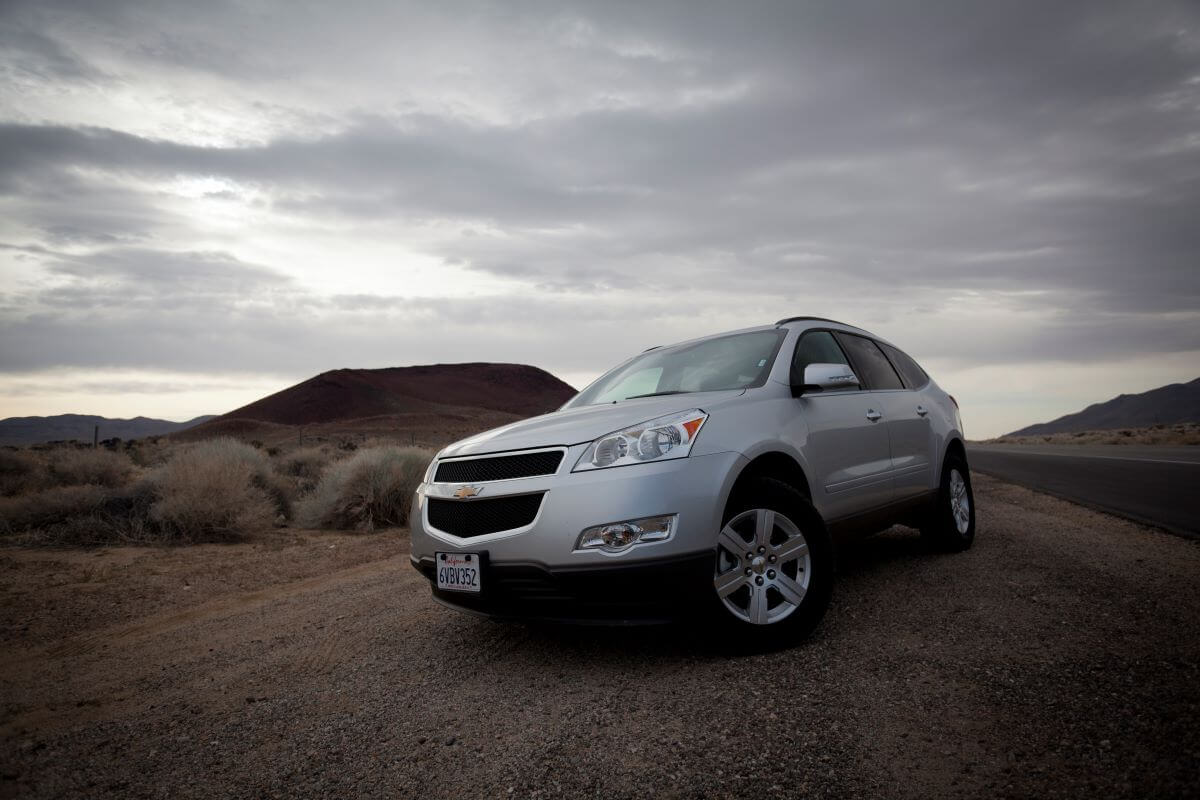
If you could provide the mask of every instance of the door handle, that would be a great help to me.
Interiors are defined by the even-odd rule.
[[[869,409],[866,414],[867,419],[873,422],[878,421],[882,415],[877,411],[873,409]]]
[[[919,416],[924,417],[928,414],[928,410],[922,405],[918,405],[916,408],[916,412]]]

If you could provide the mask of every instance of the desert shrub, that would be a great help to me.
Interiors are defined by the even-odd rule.
[[[167,461],[179,446],[160,438],[152,439],[142,439],[127,443],[126,452],[136,466],[146,468],[159,467]]]
[[[255,448],[228,438],[174,448],[168,460],[132,485],[110,486],[112,474],[128,475],[134,467],[126,461],[126,472],[96,468],[92,462],[65,457],[72,454],[55,454],[56,480],[75,480],[68,475],[91,475],[94,479],[82,485],[59,486],[17,497],[0,498],[0,534],[15,535],[23,544],[86,545],[120,542],[182,542],[231,539],[266,527],[290,514],[290,488],[271,469],[269,458]]]
[[[279,471],[288,476],[309,479],[315,481],[319,479],[330,459],[330,455],[323,449],[318,447],[304,447],[296,450],[282,458],[279,464]]]
[[[149,510],[149,519],[168,538],[191,541],[235,538],[245,533],[268,526],[282,513],[285,517],[288,510],[286,493],[272,474],[267,456],[251,446],[228,438],[220,438],[201,442],[182,449],[150,477],[155,499]]]
[[[47,546],[91,546],[119,543],[156,543],[169,540],[170,533],[165,532],[150,519],[149,512],[155,498],[152,483],[144,480],[130,486],[110,490],[94,485],[56,487],[24,499],[31,501],[20,513],[11,515],[7,529],[0,523],[0,529],[7,533],[20,532],[15,541],[21,544]]]
[[[0,533],[7,535],[52,529],[79,517],[89,517],[102,509],[106,490],[94,485],[76,486],[56,487],[19,496],[0,499]]]
[[[123,485],[128,481],[134,470],[134,464],[124,452],[95,449],[61,449],[50,453],[47,471],[50,482],[54,485],[65,486],[93,485],[113,488]]]
[[[424,449],[384,446],[359,449],[350,458],[335,462],[326,469],[315,489],[298,504],[297,522],[307,527],[372,530],[376,527],[402,525],[406,523],[412,495],[432,457],[432,453]]]
[[[43,488],[45,483],[45,474],[42,462],[33,454],[26,451],[4,449],[0,451],[0,496],[7,497],[23,494]]]

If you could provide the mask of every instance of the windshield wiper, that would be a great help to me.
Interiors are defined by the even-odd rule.
[[[626,397],[625,399],[631,399],[649,397],[661,396],[688,393],[687,391],[681,390],[670,390],[666,391],[656,392],[651,393],[634,395]]]

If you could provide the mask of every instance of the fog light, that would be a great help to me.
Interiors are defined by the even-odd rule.
[[[577,550],[598,549],[608,552],[620,552],[629,548],[638,543],[665,541],[671,537],[675,524],[676,515],[664,515],[653,517],[605,524],[588,528],[581,533],[576,548]]]

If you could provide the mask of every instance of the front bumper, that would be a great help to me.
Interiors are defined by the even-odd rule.
[[[557,474],[481,483],[480,499],[494,499],[511,495],[545,493],[534,522],[521,528],[462,539],[434,528],[429,522],[427,496],[467,504],[475,500],[452,497],[461,484],[429,483],[417,487],[410,518],[412,553],[417,558],[432,557],[435,552],[490,552],[493,563],[532,563],[553,569],[603,565],[689,555],[715,547],[724,503],[743,456],[730,452],[576,473],[569,471],[586,445],[570,447]],[[668,541],[638,544],[619,554],[573,550],[580,534],[586,528],[607,523],[671,514],[678,516],[675,532]]]
[[[434,595],[456,607],[504,616],[585,619],[599,606],[598,598],[612,598],[623,591],[632,598],[628,604],[618,599],[616,619],[622,619],[637,606],[653,612],[660,607],[659,586],[682,588],[682,580],[692,581],[699,562],[711,582],[712,557],[726,498],[745,457],[729,452],[576,473],[570,472],[586,445],[570,447],[555,475],[483,483],[481,497],[493,498],[538,492],[545,493],[536,516],[529,526],[463,539],[430,526],[426,497],[469,503],[452,497],[459,484],[423,483],[416,492],[410,518],[413,565],[431,575],[435,552],[487,553],[484,593],[489,578],[503,588],[493,597],[474,600],[456,592]],[[677,515],[674,533],[667,541],[637,544],[618,555],[597,550],[575,551],[576,540],[585,528],[601,524],[671,514]],[[516,586],[523,580],[557,602],[566,612],[543,613],[552,603],[517,602]],[[622,590],[630,580],[640,585]]]
[[[642,624],[684,619],[703,612],[704,587],[711,587],[714,553],[707,552],[689,556],[647,562],[568,569],[551,569],[532,563],[491,564],[487,551],[481,553],[483,562],[483,592],[476,593],[437,590],[435,583],[435,560],[431,557],[411,559],[413,566],[430,580],[433,596],[439,603],[458,610],[491,617],[537,621],[608,624]]]

